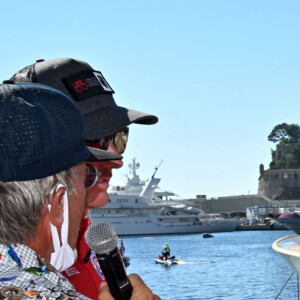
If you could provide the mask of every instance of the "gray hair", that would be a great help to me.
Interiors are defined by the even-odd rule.
[[[73,173],[68,171],[64,171],[55,175],[40,179],[28,181],[0,182],[0,243],[3,244],[25,243],[29,239],[36,236],[37,232],[37,226],[41,216],[42,208],[45,204],[51,190],[59,183],[64,185],[67,189],[68,193],[74,192]]]

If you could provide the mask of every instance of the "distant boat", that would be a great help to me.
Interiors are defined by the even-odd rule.
[[[300,212],[298,211],[294,211],[296,212],[285,213],[281,214],[278,216],[274,218],[274,216],[272,219],[281,224],[286,226],[287,228],[291,230],[297,234],[300,234]]]
[[[213,235],[208,233],[204,233],[203,236],[203,238],[210,238],[215,237]]]
[[[206,214],[202,211],[192,207],[188,207],[178,201],[162,201],[163,196],[168,197],[175,194],[167,192],[155,192],[160,179],[154,177],[158,168],[156,168],[154,174],[147,182],[141,181],[136,172],[140,165],[133,158],[133,162],[129,166],[131,170],[131,174],[127,176],[125,182],[118,186],[112,187],[109,192],[109,203],[103,207],[91,209],[90,213],[93,223],[104,222],[111,224],[115,229],[119,236],[136,235],[175,234],[197,233],[222,232],[234,231],[240,223],[235,219],[225,219],[216,214]]]

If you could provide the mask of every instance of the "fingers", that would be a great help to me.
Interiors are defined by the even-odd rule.
[[[133,291],[131,299],[134,300],[160,300],[160,297],[152,293],[152,292],[150,289],[144,282],[139,275],[135,274],[130,274],[128,277],[133,287]]]
[[[133,300],[160,300],[160,297],[154,294],[153,293],[150,289],[144,282],[139,275],[135,274],[131,274],[128,276],[133,288],[133,290],[132,295],[130,299]],[[102,283],[100,287],[100,293],[98,297],[98,300],[114,300],[109,290],[107,283]]]
[[[101,283],[100,288],[100,293],[98,297],[98,300],[114,300],[114,299],[111,294],[109,290],[108,284],[104,282],[105,283]]]

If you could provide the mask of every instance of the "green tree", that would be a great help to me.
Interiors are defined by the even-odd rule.
[[[287,129],[288,125],[285,123],[281,123],[283,124],[276,125],[271,132],[268,137],[268,140],[275,143],[277,142],[281,142],[283,139],[287,137],[288,133],[287,134]]]
[[[289,169],[299,168],[298,167],[299,163],[292,154],[288,154],[286,157],[286,165],[285,167]]]
[[[298,144],[294,144],[291,149],[290,153],[293,157],[293,159],[295,163],[295,168],[300,168],[300,144],[296,143]]]
[[[268,140],[275,143],[280,142],[278,143],[283,144],[298,143],[300,135],[300,129],[299,125],[295,124],[292,124],[283,123],[276,125],[271,132],[268,137]]]
[[[300,127],[296,124],[290,124],[292,125],[288,125],[288,134],[293,144],[294,143],[298,143],[299,141],[300,131]]]

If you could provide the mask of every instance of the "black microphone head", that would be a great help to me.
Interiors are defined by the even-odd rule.
[[[86,236],[86,242],[91,249],[96,253],[101,255],[102,254],[107,254],[114,250],[117,246],[118,238],[117,234],[114,228],[109,224],[102,222],[94,224],[93,224],[88,228]]]

